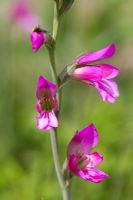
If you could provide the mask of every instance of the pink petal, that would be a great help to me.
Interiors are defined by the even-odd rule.
[[[96,87],[100,94],[103,100],[103,101],[107,101],[111,103],[114,103],[116,99],[119,95],[119,90],[117,84],[114,82],[116,81],[103,79],[101,82],[97,82],[97,84],[95,81],[94,86]]]
[[[102,70],[103,74],[102,73],[103,78],[110,79],[116,77],[120,72],[121,71],[117,68],[109,64],[99,64],[99,66]]]
[[[40,104],[40,101],[39,99],[36,105],[36,109],[40,114],[42,111]]]
[[[36,118],[37,122],[37,125],[38,129],[44,130],[48,130],[46,129],[50,126],[48,124],[49,120],[48,115],[44,114],[42,115],[41,115]]]
[[[39,99],[45,96],[45,95],[48,96],[46,95],[50,96],[49,95],[51,96],[52,94],[53,98],[56,94],[56,89],[57,89],[56,85],[52,83],[47,80],[46,80],[44,76],[40,76],[38,79],[37,89],[36,90],[36,95],[38,99]]]
[[[55,111],[53,111],[49,113],[49,126],[52,127],[58,127],[58,121],[56,116],[54,112]]]
[[[84,65],[88,63],[94,62],[100,60],[109,58],[113,56],[115,52],[115,46],[112,42],[112,44],[109,44],[107,47],[100,50],[97,50],[97,51],[84,54],[76,60],[76,64],[79,65]]]
[[[95,183],[99,183],[103,180],[101,179],[108,178],[109,178],[109,175],[95,168],[89,168],[83,171],[80,171],[80,172],[79,176],[83,179],[87,181],[90,181]]]
[[[42,130],[48,130],[54,127],[58,127],[58,121],[56,116],[55,115],[54,111],[48,113],[44,112],[46,113],[41,114],[36,118],[37,122],[37,127]]]
[[[89,152],[90,152],[92,148],[96,146],[98,142],[98,133],[95,126],[92,124],[90,124],[90,125],[83,129],[77,132],[70,142],[68,146],[68,155],[72,155],[75,154],[73,155],[85,154],[89,154]]]
[[[32,45],[32,50],[34,51],[38,51],[40,48],[46,41],[45,35],[41,32],[32,32],[30,36],[31,41]]]
[[[99,67],[91,66],[83,66],[85,67],[80,67],[75,69],[72,75],[73,77],[77,79],[82,81],[84,80],[93,81],[97,81],[101,80],[102,76],[102,71]]]
[[[80,171],[77,166],[77,163],[78,159],[75,155],[71,155],[68,159],[68,168],[69,172],[70,172],[78,176],[79,171]]]
[[[96,152],[92,153],[93,154],[87,156],[87,159],[90,161],[88,162],[86,167],[88,168],[92,167],[90,168],[94,167],[93,168],[98,165],[103,161],[103,157],[99,152]]]
[[[103,178],[109,178],[109,175],[95,168],[87,168],[83,170],[79,169],[78,166],[78,158],[74,155],[73,155],[69,157],[68,162],[68,168],[69,172],[70,172],[83,179],[87,181],[91,181],[92,182],[97,183],[101,182]]]

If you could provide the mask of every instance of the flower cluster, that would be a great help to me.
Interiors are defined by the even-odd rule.
[[[57,76],[57,85],[47,80],[44,76],[40,76],[38,79],[36,94],[38,100],[36,106],[36,108],[39,114],[36,119],[38,129],[47,131],[51,129],[56,129],[59,123],[56,113],[59,101],[56,98],[56,94],[62,85],[63,86],[67,76],[69,80],[74,79],[81,81],[96,88],[100,95],[103,101],[106,101],[110,103],[114,103],[119,95],[119,91],[116,82],[112,79],[116,77],[119,73],[119,69],[114,66],[110,64],[104,63],[96,63],[99,61],[110,58],[114,55],[115,51],[115,45],[112,43],[105,48],[93,52],[89,52],[85,53],[77,58],[69,67],[70,69],[67,71],[65,67],[60,75],[63,77]],[[109,178],[109,175],[96,168],[103,160],[103,156],[98,152],[90,152],[98,143],[98,133],[96,127],[92,124],[91,124],[81,130],[76,132],[76,133],[68,145],[67,150],[67,168],[70,175],[75,175],[87,181],[98,183],[104,179]],[[53,51],[54,47],[51,45],[54,40],[49,32],[40,28],[41,27],[36,27],[30,36],[33,51],[38,51],[45,44],[49,52],[49,55]],[[72,5],[74,1],[70,0],[71,1],[61,1],[62,3],[59,10],[59,17]],[[53,53],[50,58],[53,57]]]
[[[75,79],[79,80],[95,87],[98,91],[102,97],[103,101],[107,101],[111,103],[114,103],[116,99],[119,95],[118,87],[116,83],[111,79],[115,77],[119,74],[119,70],[115,67],[110,64],[96,64],[92,65],[91,63],[104,59],[108,58],[113,56],[115,51],[115,44],[110,44],[105,48],[101,50],[94,52],[84,54],[76,59],[75,63],[76,69],[72,70],[71,77]],[[98,133],[95,126],[91,124],[84,129],[77,132],[68,145],[67,151],[68,163],[68,169],[69,173],[74,174],[80,177],[85,180],[97,183],[101,182],[105,178],[109,178],[109,175],[97,169],[96,166],[100,164],[103,160],[103,156],[98,152],[90,153],[92,149],[97,145],[98,141]],[[53,83],[52,83],[47,80],[43,76],[39,76],[36,93],[38,100],[36,107],[39,114],[37,118],[37,127],[42,130],[49,130],[52,128],[58,127],[58,120],[55,114],[56,109],[57,105],[56,94],[57,86]],[[39,34],[34,31],[31,35],[33,38],[31,39],[32,45],[32,50],[39,50],[40,46],[44,44],[44,39],[41,39],[42,34],[37,36],[36,41],[34,38],[34,34]]]

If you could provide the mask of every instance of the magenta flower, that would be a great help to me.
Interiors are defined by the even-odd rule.
[[[30,36],[31,41],[32,45],[32,50],[34,51],[38,51],[42,45],[46,42],[46,38],[44,33],[43,32],[39,32],[33,31]]]
[[[83,129],[77,132],[70,142],[68,146],[67,152],[68,154],[68,169],[70,173],[74,174],[87,181],[91,181],[92,182],[97,183],[101,182],[103,178],[109,178],[109,175],[97,169],[96,166],[100,164],[103,160],[103,156],[99,153],[98,152],[90,153],[92,149],[93,148],[97,145],[98,141],[98,134],[96,129],[94,125],[92,124],[90,124],[90,125]]]
[[[45,77],[41,76],[40,76],[38,80],[37,88],[36,93],[37,99],[38,97],[38,103],[37,101],[36,107],[37,111],[41,114],[36,118],[37,122],[37,127],[42,130],[48,130],[54,127],[58,127],[58,122],[57,118],[55,114],[55,110],[57,105],[56,100],[56,85],[46,80]]]
[[[11,5],[11,17],[12,21],[13,21],[20,25],[20,26],[23,30],[27,32],[31,32],[35,25],[40,24],[41,22],[40,18],[35,14],[34,13],[31,8],[30,3],[29,4],[28,0],[14,0],[12,4]]]
[[[106,48],[93,52],[84,54],[76,60],[76,67],[77,67],[73,72],[71,76],[76,79],[86,83],[93,86],[97,89],[101,96],[103,100],[103,101],[107,101],[111,103],[114,103],[116,99],[119,95],[119,92],[118,87],[115,81],[111,80],[111,79],[115,77],[119,74],[120,70],[115,67],[109,64],[90,64],[93,62],[109,58],[113,56],[115,52],[115,45],[113,44],[111,44],[106,47]]]

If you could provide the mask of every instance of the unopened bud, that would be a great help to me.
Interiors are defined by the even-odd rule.
[[[74,2],[74,0],[62,0],[61,2],[61,6],[59,12],[60,17],[62,15],[69,10],[72,5]]]
[[[32,50],[34,51],[38,51],[43,44],[51,42],[51,36],[49,32],[40,28],[39,26],[36,26],[30,36],[31,41],[32,45]]]

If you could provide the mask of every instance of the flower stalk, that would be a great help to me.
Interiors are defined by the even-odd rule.
[[[59,25],[59,0],[58,0],[55,2],[54,9],[54,13],[53,26],[53,34],[52,34],[54,42],[55,43],[57,36]]]
[[[57,128],[52,128],[51,130],[50,128],[50,133],[51,145],[53,156],[55,167],[56,172],[57,176],[62,192],[63,200],[70,200],[69,184],[66,184],[66,182],[69,182],[65,180],[62,172],[62,168],[60,162],[59,154],[58,150],[57,137]],[[52,38],[51,47],[47,47],[49,54],[49,58],[51,65],[51,69],[53,81],[59,86],[59,82],[56,69],[55,56],[55,49],[57,36],[58,32],[59,24],[59,1],[57,0],[53,3],[55,4],[54,9],[53,29]],[[58,90],[57,97],[57,103],[58,107],[57,108],[57,112],[56,114],[59,119],[60,106],[61,104],[61,97],[62,91],[60,90]]]
[[[58,129],[51,129],[50,132],[51,145],[52,149],[53,156],[56,172],[57,176],[62,192],[63,200],[70,200],[70,189],[69,184],[67,184],[66,185],[67,181],[65,183],[65,180],[64,180],[62,171],[60,162],[59,157],[57,142],[57,134],[56,130]]]

